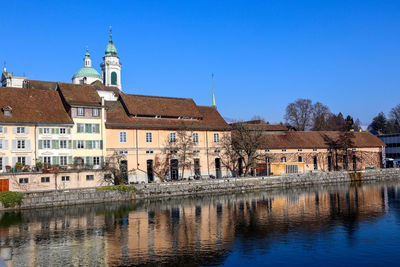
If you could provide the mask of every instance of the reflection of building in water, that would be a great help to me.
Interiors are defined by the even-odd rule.
[[[116,265],[157,265],[164,263],[179,265],[203,265],[207,263],[217,264],[222,263],[236,238],[251,239],[251,243],[261,239],[264,248],[278,238],[286,238],[287,234],[294,231],[305,236],[319,232],[334,233],[335,226],[340,225],[351,235],[359,222],[379,216],[387,205],[388,193],[380,186],[371,186],[360,187],[338,186],[324,190],[320,189],[313,191],[292,190],[287,193],[279,192],[262,192],[239,195],[211,196],[193,199],[180,199],[148,203],[144,209],[135,205],[114,204],[85,208],[74,207],[32,211],[23,211],[20,223],[16,226],[0,227],[0,246],[13,246],[12,259],[9,264],[13,266],[36,266],[51,263],[55,265],[93,266]]]
[[[328,232],[334,218],[344,225],[355,222],[352,218],[362,220],[380,215],[385,206],[381,187],[348,187],[340,191],[324,191],[298,194],[269,196],[265,193],[256,199],[244,196],[232,197],[215,201],[200,201],[197,205],[181,203],[163,208],[144,211],[131,212],[128,217],[119,219],[115,231],[116,235],[109,238],[107,242],[108,246],[109,264],[149,264],[160,261],[174,261],[175,255],[188,255],[182,262],[201,264],[202,260],[206,260],[208,251],[225,251],[234,240],[235,236],[244,234],[240,230],[246,230],[245,237],[256,236],[260,238],[265,238],[272,234],[286,234],[290,229],[297,228],[310,233],[320,231],[325,227]]]

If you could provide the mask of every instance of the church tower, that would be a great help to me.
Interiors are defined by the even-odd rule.
[[[121,65],[119,61],[119,57],[117,55],[117,50],[112,40],[112,31],[110,28],[110,39],[108,44],[105,50],[105,55],[103,58],[103,62],[101,65],[102,72],[103,78],[103,82],[105,86],[113,86],[118,87],[121,91]]]

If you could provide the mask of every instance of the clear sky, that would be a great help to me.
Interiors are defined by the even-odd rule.
[[[95,66],[98,71],[108,40],[109,25],[113,26],[113,37],[122,65],[122,89],[128,93],[192,98],[200,105],[211,105],[211,73],[215,72],[215,84],[217,107],[225,118],[248,119],[255,115],[260,115],[270,122],[282,122],[286,105],[300,97],[322,102],[330,107],[333,112],[340,112],[360,118],[363,124],[367,124],[380,111],[387,112],[400,101],[400,1],[320,1],[214,1],[99,1],[8,1],[2,8],[0,19],[2,34],[0,45],[0,61],[6,61],[8,70],[17,75],[25,74],[32,79],[70,82],[73,75],[83,64],[84,46],[88,46]]]

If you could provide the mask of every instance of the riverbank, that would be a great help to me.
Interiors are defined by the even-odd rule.
[[[277,176],[242,178],[234,178],[198,181],[186,181],[166,183],[135,185],[136,190],[128,192],[122,192],[115,190],[110,190],[100,191],[95,188],[83,189],[74,189],[59,191],[30,192],[25,194],[24,198],[20,206],[12,208],[5,208],[0,205],[0,210],[8,210],[38,208],[57,206],[71,205],[117,201],[149,199],[166,198],[181,196],[199,195],[208,194],[220,194],[230,192],[242,192],[278,188],[303,187],[321,184],[340,183],[371,181],[379,181],[400,180],[400,169],[382,169],[378,170],[368,170],[357,172],[313,172],[301,174],[293,174]]]

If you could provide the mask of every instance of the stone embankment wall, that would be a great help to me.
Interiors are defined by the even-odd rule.
[[[375,180],[377,181],[400,180],[400,169],[384,169],[380,170],[372,170],[357,172],[315,172],[277,176],[242,178],[236,178],[196,181],[187,181],[167,183],[149,184],[144,184],[136,185],[137,192],[101,191],[97,191],[95,188],[58,191],[54,191],[25,193],[25,197],[22,204],[19,208],[33,208],[54,206],[71,205],[90,203],[97,203],[111,201],[117,201],[141,199],[160,198],[179,196],[210,194],[222,194],[228,192],[235,192],[250,191],[277,188],[284,188],[300,186],[309,186],[321,184],[371,181]]]

